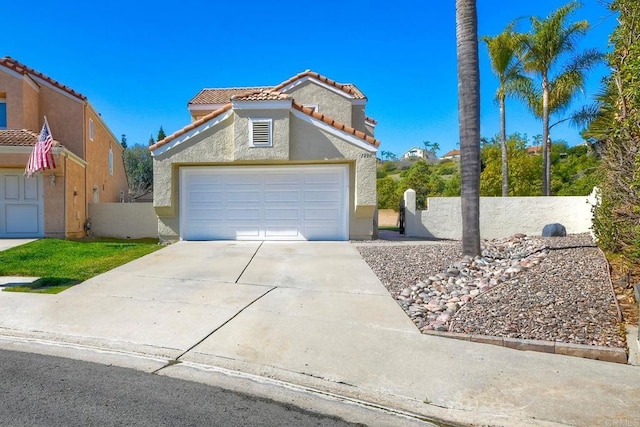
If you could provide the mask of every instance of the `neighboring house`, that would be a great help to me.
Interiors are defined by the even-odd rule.
[[[542,153],[542,146],[534,146],[530,147],[527,147],[526,150],[527,154],[530,155],[541,155]]]
[[[163,240],[209,240],[224,239],[253,240],[328,240],[371,239],[376,231],[374,219],[376,208],[376,152],[380,142],[372,136],[376,121],[365,116],[366,96],[352,84],[341,84],[311,71],[305,71],[276,86],[222,89],[203,89],[187,104],[193,119],[192,123],[150,147],[154,162],[154,206],[159,219],[159,237]]]
[[[441,158],[443,160],[456,160],[460,159],[460,150],[458,149],[454,149],[444,154]]]
[[[421,148],[415,147],[413,147],[402,155],[401,158],[404,159],[425,159],[427,151]]]
[[[108,202],[119,202],[127,192],[127,184],[120,144],[85,96],[39,72],[9,57],[0,58],[0,238],[15,237],[84,237],[89,203]],[[46,115],[55,142],[53,151],[56,168],[40,172],[29,178],[24,177],[24,170],[44,121]]]

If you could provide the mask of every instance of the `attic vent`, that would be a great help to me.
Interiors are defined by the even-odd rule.
[[[250,145],[256,147],[268,147],[272,146],[272,119],[254,119],[250,121],[251,125],[251,138]]]

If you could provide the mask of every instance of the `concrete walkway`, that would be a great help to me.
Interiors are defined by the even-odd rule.
[[[387,292],[351,244],[344,242],[180,242],[92,279],[55,296],[0,292],[0,347],[38,351],[127,366],[161,374],[204,381],[202,373],[211,376],[221,372],[231,372],[261,381],[270,381],[391,408],[431,420],[445,420],[450,423],[500,425],[634,425],[640,423],[640,368],[636,367],[563,356],[520,351],[488,345],[422,335]]]
[[[8,249],[28,243],[29,243],[38,239],[1,239],[0,237],[0,251],[8,250]]]

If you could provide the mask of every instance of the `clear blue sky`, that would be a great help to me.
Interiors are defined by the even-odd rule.
[[[419,0],[399,1],[365,0],[306,2],[286,0],[230,2],[184,0],[177,2],[138,0],[127,2],[63,2],[34,0],[28,3],[6,2],[2,7],[3,23],[0,27],[0,56],[8,55],[86,95],[117,137],[126,133],[129,144],[146,144],[151,134],[156,135],[160,125],[169,134],[191,122],[186,104],[201,88],[264,85],[274,85],[306,69],[310,69],[342,83],[355,83],[368,96],[367,114],[377,119],[376,137],[382,141],[380,149],[398,154],[427,140],[440,143],[440,154],[457,147],[458,139],[454,0]],[[478,0],[479,35],[496,35],[511,19],[533,15],[543,17],[567,2],[558,0],[528,1]],[[608,37],[617,22],[599,0],[585,0],[583,7],[571,18],[588,20],[593,28],[580,46],[607,49]],[[481,132],[484,137],[494,136],[499,129],[497,108],[493,100],[497,82],[491,71],[485,46],[480,44],[482,113]],[[508,132],[527,133],[530,137],[541,133],[541,125],[514,99],[507,106]],[[585,94],[577,99],[576,108],[591,101],[607,69],[601,65],[589,78]],[[580,142],[579,131],[568,126],[557,126],[551,138],[566,140],[572,146]],[[529,29],[525,19],[522,29]]]

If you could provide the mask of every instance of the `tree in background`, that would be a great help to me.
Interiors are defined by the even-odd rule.
[[[513,30],[514,24],[511,23],[499,34],[493,37],[486,36],[481,39],[487,44],[492,69],[498,78],[499,82],[498,88],[496,92],[496,101],[498,102],[500,115],[500,136],[502,163],[501,165],[502,177],[502,186],[501,194],[504,198],[509,195],[508,178],[508,162],[507,147],[506,124],[506,108],[505,101],[507,95],[522,92],[521,87],[528,84],[528,79],[524,76],[521,62],[519,56],[522,46],[522,36]]]
[[[525,135],[513,134],[507,137],[506,141],[508,161],[510,166],[508,171],[509,191],[509,196],[529,196],[540,195],[541,157],[528,154],[526,149],[528,141]],[[481,174],[480,196],[500,196],[502,189],[502,146],[500,137],[486,142],[481,149],[482,163],[484,167]]]
[[[480,181],[480,87],[477,24],[477,9],[475,0],[456,0],[456,23],[458,94],[461,162],[462,249],[464,254],[473,256],[480,255],[479,197]]]
[[[127,147],[127,141],[126,136],[127,135],[123,134],[121,136],[121,145],[126,151]]]
[[[152,134],[151,133],[148,143],[149,147],[150,146],[154,144],[155,144],[155,140]]]
[[[609,6],[612,12],[619,14],[618,25],[609,39],[614,50],[606,56],[612,72],[605,83],[604,92],[600,98],[599,113],[584,135],[604,146],[601,170],[603,178],[600,194],[600,202],[594,210],[594,231],[599,243],[604,249],[621,253],[630,258],[640,258],[640,177],[638,173],[640,166],[640,78],[640,3],[636,0],[614,0]]]
[[[153,190],[153,170],[151,154],[147,146],[135,145],[124,150],[124,156],[125,168],[128,180],[130,195],[135,198]]]
[[[165,133],[162,126],[160,126],[160,128],[158,132],[157,139],[155,140],[160,141],[166,138],[166,134]]]
[[[525,70],[538,76],[540,80],[540,89],[531,88],[525,95],[528,99],[529,106],[535,115],[541,118],[543,123],[542,136],[543,170],[542,179],[543,195],[551,195],[551,161],[550,156],[551,140],[549,136],[549,121],[552,114],[563,111],[568,107],[575,94],[583,88],[586,71],[602,57],[596,50],[588,50],[580,54],[576,53],[577,39],[588,31],[589,25],[587,21],[580,21],[569,24],[565,21],[581,4],[573,2],[558,9],[545,19],[531,17],[531,30],[524,38],[523,66]],[[568,55],[566,63],[560,62]]]

